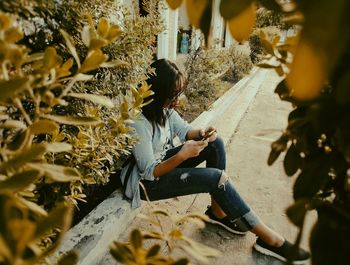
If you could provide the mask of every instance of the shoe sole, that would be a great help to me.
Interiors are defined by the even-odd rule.
[[[259,245],[255,243],[253,246],[254,249],[258,252],[265,255],[273,257],[281,261],[286,262],[287,262],[287,259],[280,255],[279,255],[276,253]],[[301,265],[306,264],[309,260],[309,259],[307,260],[297,261],[293,261],[292,264],[297,265]]]
[[[215,220],[211,219],[208,221],[213,224],[218,225],[222,227],[232,233],[238,235],[243,236],[247,234],[247,232],[243,232],[235,230]]]

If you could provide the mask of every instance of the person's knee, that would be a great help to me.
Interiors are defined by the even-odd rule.
[[[224,143],[222,137],[218,136],[217,137],[212,143],[211,141],[211,145],[215,147],[215,148],[219,148],[223,150],[224,150]]]
[[[225,187],[229,180],[229,178],[225,171],[223,169],[221,172],[220,180],[219,178],[218,184],[218,188],[221,189],[225,189]]]

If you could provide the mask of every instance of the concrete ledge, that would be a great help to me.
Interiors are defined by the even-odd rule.
[[[141,209],[131,209],[130,203],[122,199],[122,192],[118,189],[92,211],[79,223],[70,229],[65,236],[65,239],[58,252],[59,254],[74,249],[80,252],[80,260],[78,264],[83,265],[91,265],[100,264],[104,257],[109,251],[109,247],[112,241],[117,239],[122,232],[127,228]],[[265,69],[254,68],[250,75],[241,80],[214,103],[210,109],[204,112],[191,123],[195,127],[204,127],[210,124],[215,125],[224,140],[225,144],[229,141],[243,116],[260,87],[265,76]]]

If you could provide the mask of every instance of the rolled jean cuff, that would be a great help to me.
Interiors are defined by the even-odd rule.
[[[234,221],[244,230],[249,231],[255,227],[255,226],[261,222],[258,216],[251,210],[249,212],[238,218]]]

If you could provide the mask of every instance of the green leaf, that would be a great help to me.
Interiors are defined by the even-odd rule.
[[[60,228],[64,227],[67,228],[70,224],[71,220],[72,208],[62,203],[55,208],[49,213],[47,217],[41,220],[37,223],[37,227],[34,236],[36,239],[40,239],[45,236],[55,228]]]
[[[113,102],[108,98],[106,97],[92,94],[80,93],[71,93],[66,96],[68,96],[73,97],[90,101],[97,104],[105,106],[109,108],[113,108],[114,106]]]
[[[287,176],[291,176],[295,174],[300,167],[301,167],[302,159],[295,145],[293,143],[289,148],[285,156],[283,166],[284,164],[284,169],[287,175]]]
[[[81,179],[81,176],[79,172],[75,169],[68,167],[58,165],[42,163],[29,163],[27,164],[30,168],[42,171],[44,176],[48,177],[49,178],[54,181],[61,182],[65,182],[76,181]]]
[[[337,86],[335,89],[335,98],[338,103],[342,106],[346,106],[345,105],[350,103],[350,91],[349,87],[350,81],[350,71],[348,71],[342,76],[338,82]]]
[[[294,225],[295,225],[300,228],[302,227],[304,222],[307,210],[306,206],[309,201],[310,200],[306,200],[302,199],[294,203],[292,206],[288,207],[287,212],[286,210],[287,215]]]
[[[307,198],[311,199],[315,196],[318,191],[330,180],[330,176],[328,174],[330,170],[330,163],[329,159],[326,154],[322,154],[315,158],[309,158],[305,159],[305,165],[294,184],[293,193],[295,200]]]
[[[20,77],[9,80],[1,80],[0,83],[0,89],[1,93],[0,94],[0,102],[4,103],[8,100],[15,97],[17,93],[19,93],[25,90],[30,88],[30,86],[29,77],[25,77],[19,78]]]
[[[40,120],[35,122],[29,127],[29,129],[31,134],[35,135],[42,134],[50,134],[55,136],[56,135],[59,133],[59,126],[56,122],[48,120]]]
[[[252,4],[253,0],[221,0],[220,5],[220,12],[222,16],[225,20],[228,20],[238,15],[244,10],[246,9]]]
[[[136,229],[134,230],[133,230],[130,236],[130,242],[134,249],[136,250],[142,248],[142,241],[143,241],[141,232],[137,229]]]
[[[0,181],[0,193],[15,193],[19,191],[23,190],[36,181],[42,174],[43,173],[37,170],[29,170],[14,175],[10,177],[4,181]]]
[[[102,122],[98,119],[93,117],[77,117],[65,116],[51,115],[47,114],[49,115],[43,115],[43,118],[49,119],[55,121],[59,123],[71,125],[75,125],[80,126],[78,125],[85,126],[95,126],[101,123]]]
[[[16,156],[5,162],[0,165],[0,172],[4,172],[6,170],[11,168],[15,168],[17,169],[24,165],[25,163],[41,158],[46,151],[46,145],[44,144],[34,144],[36,145],[32,145],[29,149],[24,150]]]
[[[77,264],[79,260],[79,256],[77,252],[75,251],[69,251],[69,252],[64,254],[60,256],[59,260],[57,261],[57,265],[70,265]]]
[[[279,157],[280,153],[286,149],[289,138],[286,134],[282,134],[282,135],[279,139],[272,143],[271,147],[271,151],[268,160],[268,165],[272,165],[276,160]]]
[[[78,66],[79,69],[81,64],[80,61],[80,60],[74,45],[73,42],[72,38],[70,37],[68,33],[61,29],[60,32],[64,38],[67,46],[70,52],[73,56]]]

